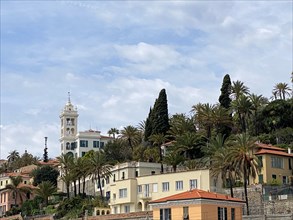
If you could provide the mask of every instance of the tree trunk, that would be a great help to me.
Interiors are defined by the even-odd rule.
[[[229,182],[230,194],[233,199],[234,196],[233,189],[233,185],[231,173],[229,175]]]
[[[80,188],[81,188],[80,184],[81,186],[81,178],[78,178],[78,192],[79,196],[81,193]]]
[[[100,193],[102,201],[103,201],[103,195],[101,183],[101,178],[99,172],[98,173],[98,184],[100,191]]]
[[[246,214],[249,215],[249,209],[248,200],[247,185],[247,168],[245,165],[244,170],[244,174],[243,172],[244,180],[244,189],[245,199],[246,207],[247,211],[246,209]]]
[[[86,181],[86,177],[83,177],[83,191],[82,189],[83,195],[85,195],[85,187]]]
[[[69,200],[69,184],[66,184],[67,197]]]
[[[76,180],[74,180],[73,184],[74,182],[74,195],[76,198],[77,194],[77,191]]]

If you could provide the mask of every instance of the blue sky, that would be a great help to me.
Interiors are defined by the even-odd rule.
[[[25,150],[37,156],[43,156],[44,136],[48,137],[49,157],[55,157],[60,154],[59,137],[59,114],[67,100],[67,92],[70,91],[72,103],[77,106],[79,113],[79,130],[96,129],[105,134],[112,127],[121,128],[128,125],[137,125],[146,118],[149,110],[163,87],[167,90],[169,114],[182,113],[190,114],[191,106],[200,102],[217,104],[223,77],[227,72],[233,81],[242,80],[251,92],[270,98],[274,85],[279,82],[289,83],[292,70],[292,30],[293,10],[292,1],[163,1],[1,1],[1,122],[0,157],[5,159],[10,151],[16,150],[23,154]]]

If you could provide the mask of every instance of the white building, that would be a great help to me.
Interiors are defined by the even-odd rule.
[[[68,101],[61,112],[60,116],[61,124],[60,145],[61,143],[61,153],[65,154],[69,153],[76,157],[81,157],[85,155],[88,151],[92,150],[96,151],[104,148],[104,146],[108,141],[112,139],[111,137],[101,135],[100,131],[89,130],[87,131],[78,132],[78,113],[77,108],[73,106],[70,100],[70,95]]]
[[[162,174],[160,172],[160,163],[135,162],[135,161],[115,165],[111,170],[111,175],[109,178],[103,179],[101,184],[104,196],[109,200],[110,209],[112,214],[124,213],[150,210],[149,201],[158,199],[195,188],[213,192],[222,192],[222,184],[221,179],[212,177],[210,170],[206,169],[200,170],[187,170],[179,172],[167,172],[166,166],[164,169],[166,172]],[[99,190],[97,187],[96,192]]]

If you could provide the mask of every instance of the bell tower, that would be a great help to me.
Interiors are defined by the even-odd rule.
[[[77,145],[76,143],[77,125],[78,119],[78,115],[77,108],[72,105],[70,98],[70,92],[68,92],[68,101],[61,112],[60,116],[61,128],[60,140],[61,148],[61,153],[65,154],[70,153],[72,153],[74,157],[74,153],[74,152]]]

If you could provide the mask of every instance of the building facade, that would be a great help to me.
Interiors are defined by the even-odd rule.
[[[60,122],[61,126],[60,135],[61,153],[66,154],[68,153],[75,157],[81,157],[85,155],[88,151],[92,150],[96,151],[104,148],[104,146],[108,141],[112,139],[111,137],[101,135],[101,131],[95,131],[91,129],[86,131],[78,132],[78,112],[76,107],[72,104],[69,95],[68,101],[62,110],[60,116]]]
[[[222,190],[222,183],[220,178],[213,178],[209,170],[189,170],[178,172],[168,172],[160,173],[160,163],[135,162],[126,162],[128,163],[119,164],[113,167],[111,171],[111,176],[102,180],[102,189],[105,197],[108,199],[112,214],[116,214],[134,212],[145,211],[150,210],[149,201],[172,195],[177,193],[186,191],[192,189],[201,189],[215,192]],[[99,191],[98,187],[95,191]],[[165,171],[167,170],[165,166]]]
[[[251,183],[270,184],[272,183],[284,185],[293,183],[293,155],[290,149],[286,152],[285,149],[270,145],[265,144],[257,143],[257,149],[254,154],[258,157],[260,164],[260,171],[256,179]]]
[[[242,207],[245,203],[242,200],[225,195],[219,194],[197,189],[187,191],[167,197],[156,200],[150,202],[153,212],[153,220],[208,220],[242,220]]]

